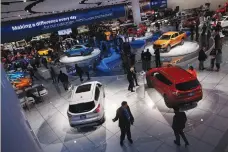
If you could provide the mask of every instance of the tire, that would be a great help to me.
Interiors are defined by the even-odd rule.
[[[170,52],[171,48],[170,44],[169,46],[168,44],[166,51],[166,52]]]
[[[153,88],[153,86],[151,82],[152,81],[147,79],[149,78],[146,78],[148,88]]]
[[[184,39],[182,39],[180,45],[184,45]]]
[[[166,95],[164,95],[164,101],[166,105],[168,108],[172,108],[172,106],[168,103],[168,99]]]

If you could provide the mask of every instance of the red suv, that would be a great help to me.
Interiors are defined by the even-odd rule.
[[[146,77],[148,87],[150,88],[154,87],[164,98],[165,103],[167,107],[172,108],[181,105],[190,103],[197,102],[202,99],[202,90],[201,85],[197,79],[197,78],[192,75],[185,70],[179,67],[173,66],[169,66],[167,67],[153,68],[147,72]]]

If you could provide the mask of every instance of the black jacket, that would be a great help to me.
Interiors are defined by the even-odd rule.
[[[123,107],[118,108],[116,112],[116,116],[113,120],[114,122],[118,120],[119,120],[119,127],[123,127],[128,126],[131,124],[133,124],[134,120],[134,118],[130,110],[129,106],[128,105],[127,109],[130,116],[130,121],[128,120],[124,114],[124,110]]]
[[[68,76],[64,73],[60,73],[62,74],[59,74],[58,79],[58,83],[60,79],[61,82],[68,82]]]
[[[185,124],[187,120],[187,118],[185,112],[176,112],[173,118],[173,122],[172,127],[174,130],[183,130],[185,128]]]
[[[198,60],[201,61],[205,61],[207,58],[207,56],[203,50],[200,50],[199,53]]]

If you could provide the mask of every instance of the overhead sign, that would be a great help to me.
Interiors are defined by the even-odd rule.
[[[1,29],[2,39],[3,42],[19,40],[27,37],[34,36],[38,35],[42,33],[50,32],[71,27],[85,25],[109,19],[117,18],[126,16],[125,15],[125,6],[123,5],[118,5],[114,6],[110,6],[101,8],[79,11],[70,12],[58,14],[43,16],[39,17],[13,21],[9,22],[3,22],[2,25]]]
[[[151,8],[153,9],[166,8],[167,6],[167,0],[151,0]]]

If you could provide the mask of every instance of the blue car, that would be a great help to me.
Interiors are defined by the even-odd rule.
[[[22,72],[14,72],[12,73],[7,73],[7,75],[10,81],[13,81],[18,79],[21,78],[25,77],[27,74],[28,73]]]
[[[92,48],[87,44],[83,45],[75,45],[71,48],[65,51],[65,53],[68,57],[81,56],[85,56],[91,54],[91,53],[93,50],[93,48]]]

